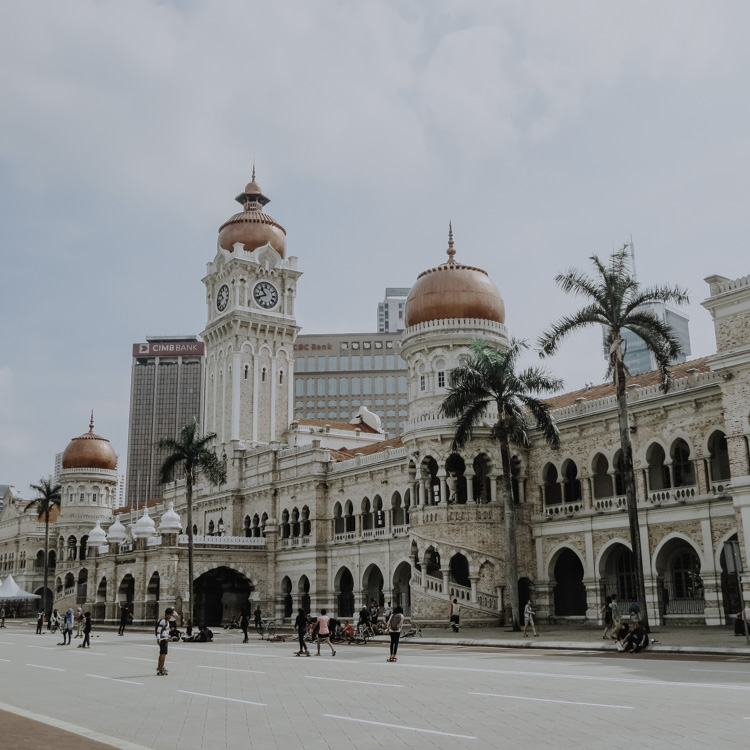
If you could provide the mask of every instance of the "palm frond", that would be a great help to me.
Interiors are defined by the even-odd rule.
[[[610,327],[611,323],[605,316],[604,312],[596,303],[585,307],[571,315],[565,316],[560,320],[552,325],[550,329],[542,334],[537,341],[541,357],[551,356],[556,353],[563,340],[576,331],[586,328],[593,324],[599,324]]]

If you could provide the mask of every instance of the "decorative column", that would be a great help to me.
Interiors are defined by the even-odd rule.
[[[497,502],[497,484],[498,474],[490,474],[488,477],[490,481],[490,502],[495,503]]]
[[[469,575],[470,584],[471,588],[470,601],[476,603],[478,599],[477,594],[477,586],[479,578],[479,574]]]
[[[473,467],[466,467],[464,474],[466,485],[466,493],[467,503],[474,501],[473,490],[473,481],[475,474]]]
[[[448,499],[447,474],[445,468],[442,467],[438,470],[437,475],[439,482],[439,497],[438,502],[446,506]]]
[[[581,480],[582,502],[584,509],[589,510],[592,508],[592,504],[591,477],[582,475]]]
[[[450,572],[450,568],[448,567],[441,566],[440,570],[443,580],[443,597],[450,599],[450,582],[449,578]]]

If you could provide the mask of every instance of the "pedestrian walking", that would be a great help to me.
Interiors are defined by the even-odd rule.
[[[168,675],[165,665],[166,657],[168,652],[169,632],[169,625],[170,617],[173,613],[173,608],[166,608],[164,616],[157,624],[156,633],[156,638],[159,648],[159,652],[157,668],[157,675],[162,676]]]
[[[295,627],[297,631],[299,643],[299,648],[298,652],[295,652],[295,656],[302,656],[303,654],[308,657],[311,655],[304,641],[308,622],[308,618],[303,608],[299,608],[295,623]]]
[[[638,623],[640,622],[641,616],[640,614],[641,610],[639,603],[634,599],[630,603],[628,609],[630,616],[631,622]]]
[[[535,637],[539,636],[535,626],[535,613],[533,603],[531,599],[529,599],[524,608],[524,625],[523,636],[528,638],[527,631],[529,624]]]
[[[330,640],[330,632],[329,627],[330,619],[327,615],[327,609],[321,609],[321,613],[317,620],[318,629],[317,644],[317,655],[320,656],[320,647],[322,642],[327,642],[332,651],[332,656],[336,656],[336,652]]]
[[[42,634],[42,632],[44,621],[44,611],[38,612],[36,630],[36,634]]]
[[[91,620],[91,615],[89,611],[84,613],[83,623],[84,621],[83,630],[83,639],[82,643],[77,647],[82,648],[90,648],[90,635],[92,627]]]
[[[262,632],[262,612],[259,604],[254,611],[254,626],[257,632]]]
[[[612,596],[607,596],[604,604],[600,611],[600,615],[604,615],[605,629],[602,638],[605,640],[612,637],[614,631],[614,627],[612,613]]]
[[[120,602],[120,623],[118,631],[118,636],[124,636],[126,625],[128,624],[128,620],[133,618],[125,602]]]
[[[397,606],[388,620],[386,628],[391,640],[390,648],[390,655],[388,661],[393,662],[397,661],[397,653],[399,641],[404,622],[403,610],[401,606]]]
[[[54,609],[49,617],[48,628],[53,634],[57,629],[60,625],[60,616],[57,610],[58,609]]]
[[[85,616],[81,607],[78,607],[77,611],[75,615],[75,622],[77,630],[76,638],[83,638],[83,632]]]
[[[621,618],[621,614],[618,600],[617,595],[613,593],[611,596],[611,606],[613,627],[613,631],[617,630],[620,624]],[[615,632],[613,632],[612,636],[615,640]]]
[[[460,606],[458,603],[456,597],[451,604],[450,609],[450,615],[449,619],[451,627],[453,632],[458,633],[460,625]]]
[[[5,624],[6,612],[4,604],[0,604],[0,628],[6,628]]]
[[[247,611],[243,610],[240,617],[240,629],[242,630],[244,637],[242,643],[248,643],[249,639],[248,635],[249,621],[249,617]]]
[[[72,637],[74,618],[73,608],[69,608],[64,615],[61,628],[62,631],[63,641],[56,645],[70,645]]]

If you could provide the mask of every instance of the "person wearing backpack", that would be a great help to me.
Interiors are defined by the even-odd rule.
[[[397,662],[397,655],[398,645],[404,622],[403,610],[401,606],[397,606],[387,623],[386,628],[391,640],[389,662]]]

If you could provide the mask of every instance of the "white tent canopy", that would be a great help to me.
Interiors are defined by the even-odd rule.
[[[0,601],[13,600],[22,600],[41,599],[40,595],[27,592],[20,588],[11,575],[9,574],[5,581],[0,586]]]

